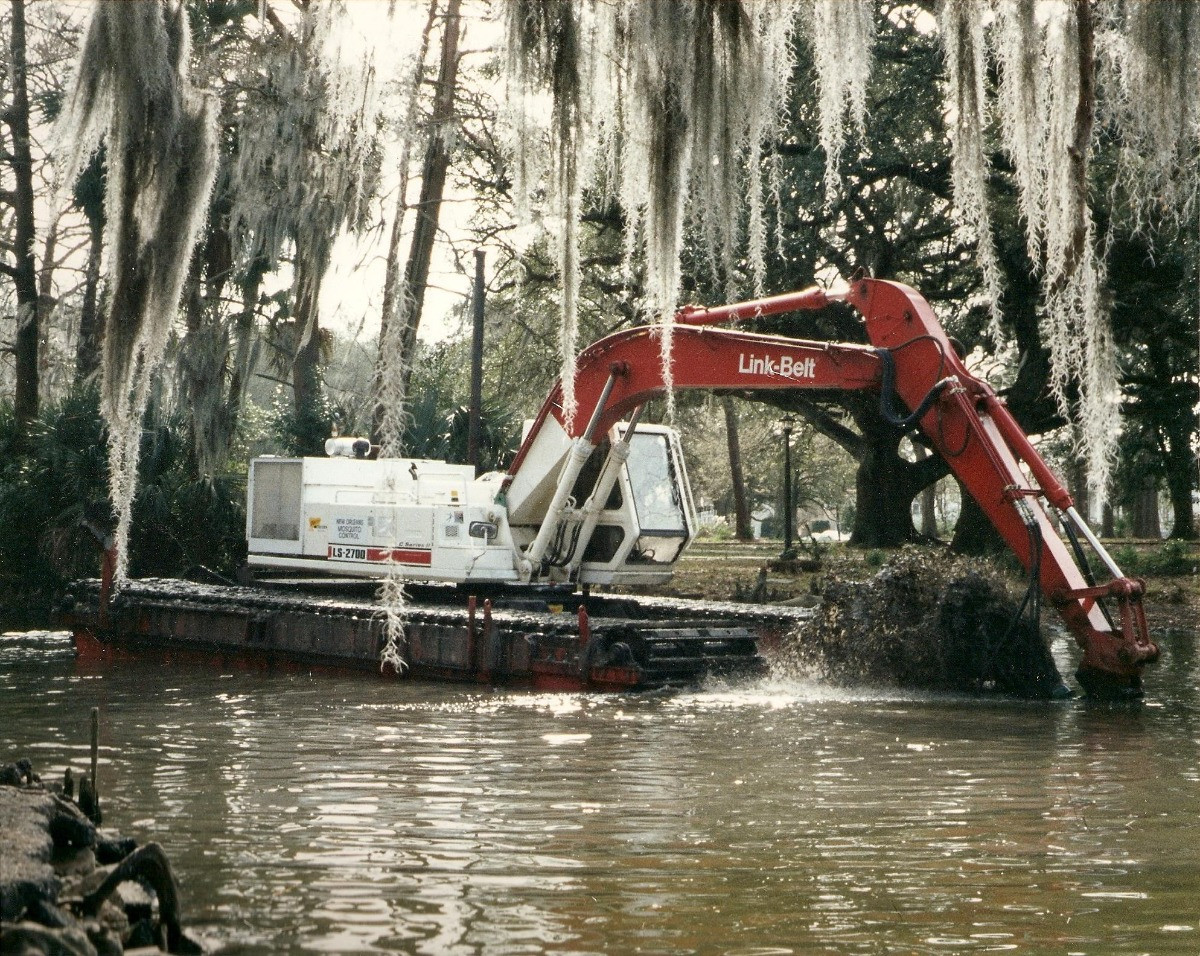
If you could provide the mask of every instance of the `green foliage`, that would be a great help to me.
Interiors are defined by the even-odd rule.
[[[0,605],[13,612],[38,612],[48,609],[69,579],[99,574],[100,537],[112,531],[113,518],[107,496],[107,438],[99,413],[95,388],[72,392],[61,402],[47,406],[25,436],[17,432],[10,407],[0,408]],[[244,555],[243,487],[236,477],[200,482],[193,478],[186,430],[176,421],[143,430],[138,492],[134,507],[130,569],[134,576],[181,574],[202,565],[220,573],[231,574]]]
[[[519,442],[520,430],[510,411],[496,402],[485,402],[481,410],[479,434],[480,448],[480,466],[483,471],[499,470],[507,465],[514,455]],[[469,407],[460,405],[448,413],[444,418],[443,446],[445,460],[464,464],[468,459],[469,435]]]
[[[407,424],[403,441],[404,453],[409,456],[436,459],[459,463],[466,462],[469,432],[467,351],[461,342],[447,342],[422,351],[412,375]],[[480,427],[482,471],[496,470],[506,465],[514,454],[520,438],[520,416],[508,397],[497,397],[485,378]]]
[[[733,516],[734,506],[725,422],[720,404],[681,395],[677,407],[675,424],[686,438],[683,447],[688,474],[696,500],[710,502],[718,514]],[[747,499],[751,511],[767,501],[778,508],[782,477],[782,439],[773,432],[779,415],[776,411],[754,403],[737,402],[739,440]]]
[[[14,610],[48,605],[53,593],[70,577],[99,572],[99,547],[83,523],[87,520],[106,528],[112,522],[107,500],[107,467],[106,440],[99,414],[95,389],[73,393],[57,405],[46,407],[23,436],[17,431],[10,406],[0,413],[0,590],[5,606]]]
[[[324,455],[324,442],[332,435],[336,419],[335,411],[326,394],[322,391],[315,400],[298,409],[285,400],[282,394],[277,395],[273,408],[271,432],[286,456]]]
[[[1138,549],[1130,545],[1124,545],[1114,550],[1113,558],[1126,574],[1154,577],[1188,575],[1196,574],[1200,566],[1200,557],[1188,542],[1172,539],[1146,550]]]
[[[696,535],[696,541],[722,542],[734,540],[734,532],[728,520],[722,516],[712,523],[700,528]]]
[[[134,506],[133,533],[130,550],[130,571],[135,576],[165,576],[186,574],[201,566],[230,577],[244,557],[244,483],[237,478],[195,479],[188,457],[189,445],[186,428],[180,420],[143,431],[138,493]]]

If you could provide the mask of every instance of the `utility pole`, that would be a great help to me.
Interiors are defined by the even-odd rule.
[[[485,252],[481,248],[474,251],[475,261],[475,272],[473,302],[473,330],[471,356],[470,402],[468,432],[468,463],[475,467],[477,476],[481,469],[480,433],[482,404],[482,391],[484,332],[484,268]]]
[[[793,503],[791,449],[790,440],[795,420],[789,415],[782,419],[784,443],[784,474],[783,478],[784,502],[784,548],[781,556],[784,560],[793,558],[793,526],[794,512]]]

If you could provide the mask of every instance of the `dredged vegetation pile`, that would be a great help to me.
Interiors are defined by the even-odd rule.
[[[1018,616],[1022,601],[1012,595],[999,573],[948,553],[907,547],[887,563],[871,581],[828,581],[815,617],[797,632],[784,650],[783,663],[838,685],[875,685],[956,691],[993,691],[1039,699],[1063,694],[1063,683],[1040,628],[1028,613]]]

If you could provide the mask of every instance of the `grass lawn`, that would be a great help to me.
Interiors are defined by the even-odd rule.
[[[782,541],[770,539],[748,542],[701,539],[693,543],[678,564],[671,584],[654,589],[654,593],[711,600],[747,599],[765,569],[765,595],[768,601],[783,601],[820,593],[827,579],[864,580],[872,577],[891,555],[890,551],[852,548],[841,544],[828,545],[823,552],[818,571],[788,571],[770,567],[770,563],[781,555]],[[1111,541],[1105,543],[1127,575],[1147,579],[1146,612],[1151,629],[1197,629],[1200,625],[1200,542],[1187,544],[1140,541]]]

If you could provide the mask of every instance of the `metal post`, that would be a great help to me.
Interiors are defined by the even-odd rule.
[[[473,301],[473,329],[471,359],[470,399],[468,433],[468,463],[475,467],[477,476],[481,469],[480,438],[480,428],[482,397],[482,371],[484,336],[484,266],[485,252],[481,248],[474,251],[475,261],[475,271]]]
[[[793,512],[792,469],[790,440],[795,420],[790,416],[786,416],[782,419],[784,442],[784,474],[783,478],[784,510],[784,547],[781,557],[787,559],[793,557]]]

